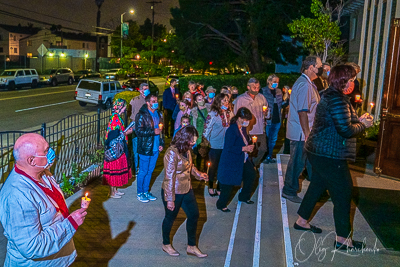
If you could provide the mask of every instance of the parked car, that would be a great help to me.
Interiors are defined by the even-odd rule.
[[[111,107],[114,96],[118,93],[124,91],[124,90],[118,81],[112,81],[105,79],[81,79],[78,84],[75,91],[75,99],[79,101],[79,105],[83,107],[89,103],[101,106],[102,108],[107,109]]]
[[[9,90],[15,90],[16,87],[20,88],[24,86],[29,86],[33,88],[37,87],[39,80],[39,76],[36,70],[34,69],[8,69],[4,70],[0,76],[0,88],[6,88]]]
[[[120,76],[119,77],[121,70],[122,69],[119,68],[115,69],[111,69],[103,75],[107,79],[114,80],[118,80]]]
[[[174,74],[170,74],[166,77],[166,81],[165,85],[167,86],[171,85],[170,84],[171,79],[176,79],[177,81],[178,86],[179,84],[179,79],[186,76],[182,75]]]
[[[40,83],[46,84],[50,84],[53,86],[57,86],[59,82],[60,83],[67,83],[70,85],[72,85],[74,81],[74,75],[73,71],[69,68],[56,68],[52,69],[49,69],[44,71],[44,72],[40,77]]]
[[[153,94],[157,96],[159,95],[159,88],[151,81],[147,81],[147,79],[133,78],[130,79],[122,84],[122,87],[127,90],[134,91],[138,91],[141,83],[148,83],[151,94]]]
[[[98,72],[94,71],[90,69],[85,69],[87,70],[80,70],[74,73],[74,76],[75,82],[79,82],[79,80],[84,79],[90,78],[88,79],[95,78],[101,78],[101,74]]]

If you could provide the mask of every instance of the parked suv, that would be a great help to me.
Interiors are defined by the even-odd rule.
[[[75,99],[79,101],[80,106],[85,106],[89,103],[99,105],[105,109],[111,108],[114,96],[118,93],[124,91],[124,90],[118,81],[113,81],[102,79],[81,79],[78,84],[75,91]]]
[[[50,84],[53,86],[57,86],[58,83],[67,83],[70,85],[72,85],[74,81],[74,74],[72,70],[68,68],[59,68],[55,69],[49,69],[45,71],[44,72],[40,77],[40,81],[41,83]]]
[[[9,90],[13,90],[17,87],[29,86],[33,88],[37,87],[39,79],[38,72],[34,69],[10,69],[8,70],[4,70],[2,74],[0,76],[0,88],[6,88]]]

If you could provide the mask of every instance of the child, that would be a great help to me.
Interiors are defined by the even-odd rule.
[[[186,114],[189,115],[190,115],[190,103],[186,100],[182,100],[179,104],[179,108],[180,110],[177,115],[175,122],[175,129],[177,129],[180,125],[181,117]]]
[[[173,138],[177,132],[184,127],[189,125],[190,120],[189,115],[186,114],[181,117],[181,121],[179,126],[174,132]]]

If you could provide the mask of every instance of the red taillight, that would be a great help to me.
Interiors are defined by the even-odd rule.
[[[139,87],[134,88],[138,91],[139,91]]]
[[[126,85],[122,85],[122,88],[126,89],[128,87]]]
[[[102,95],[99,95],[98,98],[98,100],[102,100]]]
[[[78,98],[77,97],[78,92],[76,91],[75,90],[74,99]]]

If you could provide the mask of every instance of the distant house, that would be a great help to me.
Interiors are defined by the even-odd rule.
[[[390,26],[393,19],[400,17],[400,0],[349,0],[345,2],[343,16],[348,16],[348,38],[349,54],[348,61],[357,63],[361,68],[361,72],[359,78],[361,82],[364,105],[363,109],[370,111],[371,109],[368,103],[372,102],[376,104],[375,111],[376,118],[380,115],[380,111],[384,80],[389,38]]]
[[[17,26],[2,24],[0,24],[0,55],[17,56],[21,55],[19,47],[19,40],[25,38],[36,33],[41,29],[28,26],[23,26],[19,25]]]

